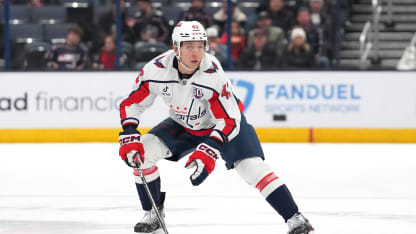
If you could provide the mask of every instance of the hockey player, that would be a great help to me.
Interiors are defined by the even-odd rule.
[[[185,167],[194,170],[190,178],[192,184],[196,186],[201,184],[214,170],[216,161],[220,158],[225,159],[227,169],[235,169],[242,179],[259,191],[270,205],[282,216],[289,226],[289,234],[311,234],[314,230],[308,221],[299,211],[287,187],[265,162],[263,152],[255,131],[242,113],[244,107],[240,101],[233,92],[230,81],[226,78],[222,67],[216,58],[204,51],[208,51],[207,35],[202,25],[196,21],[181,21],[175,27],[172,36],[173,45],[172,49],[153,59],[145,65],[136,80],[136,88],[120,105],[121,122],[123,130],[119,135],[120,149],[119,153],[122,159],[131,167],[135,167],[135,161],[139,161],[145,177],[154,199],[160,208],[160,213],[164,216],[164,209],[163,205],[165,194],[160,191],[160,176],[156,164],[158,160],[165,159],[176,161],[189,154]],[[142,207],[145,212],[143,219],[133,228],[136,233],[152,233],[161,228],[136,168],[135,170],[136,186]],[[143,136],[136,130],[139,124],[140,115],[151,105],[157,96],[161,97],[169,109],[169,117],[156,126]]]

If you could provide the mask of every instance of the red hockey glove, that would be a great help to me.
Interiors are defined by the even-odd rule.
[[[195,186],[200,185],[208,176],[215,168],[215,162],[221,155],[219,150],[205,143],[202,143],[197,146],[195,150],[190,156],[185,166],[188,169],[192,168],[196,166],[196,170],[194,172],[190,177],[191,183]]]
[[[135,126],[129,126],[125,128],[123,132],[120,132],[119,137],[119,141],[120,145],[119,154],[124,161],[125,161],[128,166],[132,167],[136,167],[135,162],[136,161],[140,163],[143,163],[145,159],[144,156],[144,150],[143,145],[141,141],[141,137],[140,133],[136,130]]]

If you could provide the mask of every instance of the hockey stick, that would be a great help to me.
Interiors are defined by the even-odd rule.
[[[147,193],[147,194],[151,201],[153,209],[154,209],[160,224],[161,224],[163,231],[164,229],[165,234],[168,234],[167,228],[166,226],[163,218],[159,211],[159,209],[154,200],[149,188],[146,180],[143,174],[142,170],[138,161],[134,160],[135,165],[137,170],[138,170],[140,177]],[[136,156],[139,156],[137,152]]]

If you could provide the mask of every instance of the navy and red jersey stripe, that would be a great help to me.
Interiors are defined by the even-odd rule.
[[[120,116],[122,121],[126,119],[127,117],[126,111],[126,107],[133,105],[133,104],[137,104],[141,102],[150,95],[149,86],[149,82],[142,82],[139,87],[139,88],[132,92],[127,99],[123,100],[123,101],[120,105]]]
[[[210,107],[213,114],[217,119],[224,119],[225,123],[225,127],[222,130],[225,136],[229,136],[235,128],[236,127],[236,123],[234,119],[230,118],[222,104],[220,102],[218,98],[218,94],[217,92],[213,92],[213,96],[209,99]]]

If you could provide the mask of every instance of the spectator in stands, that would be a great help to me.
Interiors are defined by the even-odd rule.
[[[155,44],[153,43],[158,43],[158,32],[157,28],[149,25],[145,25],[147,26],[145,28],[141,30],[140,35],[141,40],[138,42],[136,43],[142,43],[140,42]]]
[[[287,10],[292,12],[295,17],[300,8],[309,7],[310,5],[310,0],[283,0],[285,5],[285,10]],[[339,0],[323,0],[326,2],[334,1],[334,2]],[[348,0],[341,0],[344,1],[350,1]],[[271,0],[266,0],[269,1]]]
[[[95,30],[94,29],[93,42],[90,48],[90,53],[95,54],[99,53],[103,45],[101,42],[104,42],[101,40],[107,36],[105,35],[111,35],[116,36],[116,0],[112,0],[111,10],[110,8],[108,11],[104,12],[100,15],[98,20],[98,24],[94,26]],[[121,22],[121,29],[122,33],[127,30],[128,26],[127,25],[127,11],[125,7],[125,0],[120,0]]]
[[[316,60],[321,68],[329,68],[329,63],[327,55],[327,51],[326,47],[327,45],[325,41],[323,29],[312,24],[310,12],[308,8],[303,7],[299,9],[297,16],[297,27],[302,28],[306,33],[306,37],[307,41],[311,48]]]
[[[82,34],[82,30],[77,26],[69,28],[66,39],[66,43],[62,44],[54,45],[51,50],[46,55],[47,68],[54,70],[82,70],[86,68],[88,63],[88,53],[87,49],[81,42]]]
[[[100,53],[95,56],[94,57],[93,65],[93,69],[102,70],[110,69],[114,69],[115,68],[116,56],[116,50],[115,39],[113,36],[109,35],[110,36],[106,36],[104,41],[104,45]]]
[[[228,7],[227,0],[223,0],[221,9],[215,13],[213,17],[214,19],[214,23],[218,26],[221,33],[225,31],[225,25],[227,21],[228,16],[227,11],[228,13]],[[245,24],[247,20],[247,16],[237,5],[237,0],[231,0],[231,5],[232,5],[231,9],[232,15],[232,20],[238,22],[242,28],[245,28]]]
[[[310,0],[311,17],[311,21],[313,25],[323,28],[325,31],[328,26],[329,23],[330,25],[330,17],[327,12],[324,4],[324,0]]]
[[[105,12],[100,16],[99,17],[97,28],[100,35],[98,38],[102,38],[106,35],[110,35],[110,34],[115,36],[116,32],[116,0],[112,0],[112,4],[111,9],[110,9],[106,12]],[[122,31],[123,31],[127,28],[127,24],[126,17],[127,14],[125,6],[125,0],[120,0],[121,21],[122,25]]]
[[[209,50],[208,52],[216,57],[222,65],[225,65],[227,57],[227,49],[226,45],[220,43],[220,40],[218,30],[216,27],[210,27],[206,29],[208,40]]]
[[[292,12],[286,9],[285,6],[285,1],[283,0],[270,0],[268,6],[269,4],[269,8],[268,8],[272,22],[273,27],[274,26],[279,27],[284,31],[286,35],[289,35],[289,30],[290,30],[294,27],[295,23],[295,17]]]
[[[248,70],[248,69],[259,70],[269,70],[278,68],[281,64],[279,56],[277,55],[276,50],[273,45],[267,42],[267,35],[265,30],[261,28],[256,28],[253,34],[253,44],[247,47],[242,54],[239,59],[237,65],[238,68]]]
[[[326,6],[328,9],[328,13],[332,16],[331,18],[335,21],[336,18],[339,17],[341,22],[342,26],[348,26],[353,23],[351,23],[352,9],[353,3],[357,3],[359,1],[357,0],[347,0],[339,1],[331,0],[327,0],[326,2]],[[340,9],[338,12],[337,5],[338,3],[339,5]]]
[[[329,58],[333,57],[333,45],[336,39],[336,30],[334,27],[329,10],[324,0],[310,0],[311,18],[312,25],[318,28],[322,32],[324,47],[323,55]]]
[[[258,14],[258,19],[256,25],[257,28],[261,28],[266,32],[267,40],[269,43],[273,44],[276,49],[277,54],[280,56],[282,55],[286,45],[286,41],[285,34],[281,28],[272,25],[272,21],[268,12],[267,11],[263,11]],[[253,42],[254,34],[256,31],[256,29],[254,29],[249,32],[248,37],[248,45],[251,46]]]
[[[143,35],[147,35],[146,33],[150,31],[156,33],[156,42],[166,43],[170,43],[169,33],[170,33],[169,27],[167,22],[163,15],[160,11],[153,9],[152,5],[150,0],[137,0],[137,6],[139,10],[139,15],[136,19],[131,16],[127,16],[128,26],[128,30],[126,31],[124,36],[125,40],[133,44],[138,41],[143,41],[147,39],[141,36]]]
[[[206,28],[210,27],[213,23],[213,21],[212,16],[205,12],[204,9],[205,4],[204,0],[192,0],[191,3],[192,4],[190,9],[182,13],[181,20],[190,21],[194,20],[198,21]]]
[[[311,19],[311,15],[309,9],[305,7],[301,7],[303,8],[300,8],[297,14],[296,20],[297,24],[296,27],[298,28],[302,28],[306,33],[308,42],[312,47],[312,51],[313,49],[314,53],[318,53],[320,48],[319,49],[320,44],[319,39],[320,39],[318,30],[319,28],[313,25]]]
[[[285,66],[288,68],[315,68],[315,61],[311,46],[307,42],[307,36],[305,32],[302,28],[298,27],[292,30],[291,33],[290,42],[287,47],[284,58],[285,60]]]
[[[231,45],[231,53],[233,61],[234,62],[236,62],[246,45],[244,30],[243,29],[239,22],[235,20],[233,20],[231,26],[231,39],[230,37]],[[221,35],[220,43],[225,45],[227,44],[227,40],[228,34],[229,33],[225,32]]]

